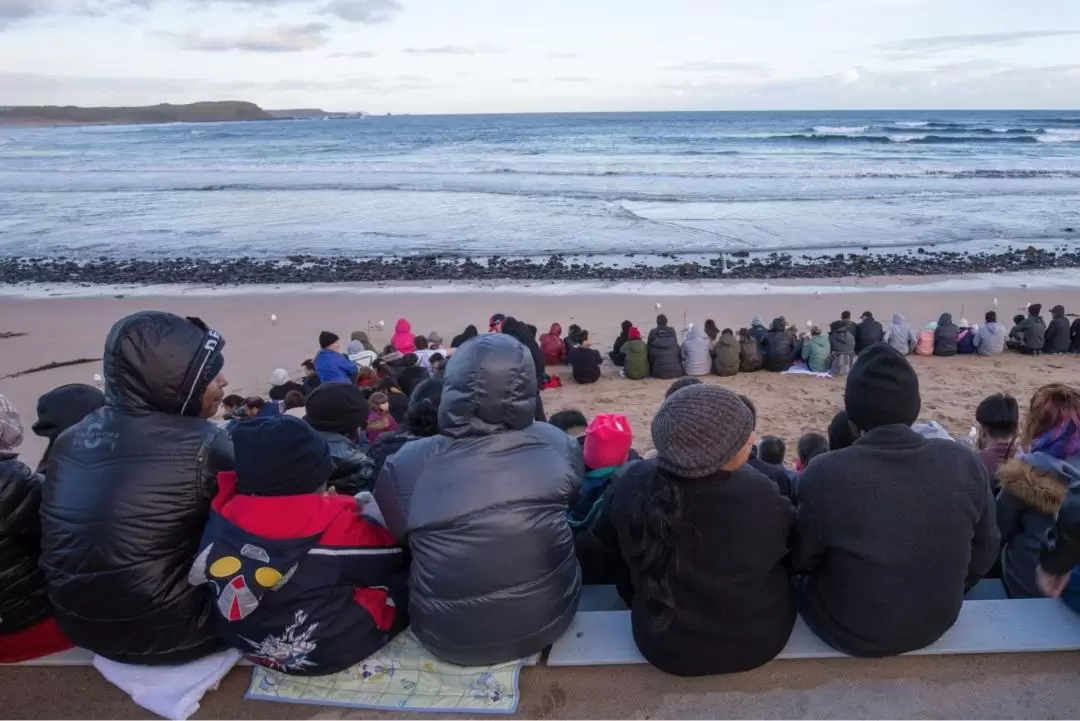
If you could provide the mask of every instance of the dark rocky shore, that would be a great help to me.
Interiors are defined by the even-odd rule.
[[[797,256],[778,253],[763,257],[718,256],[706,263],[681,261],[674,255],[663,256],[670,261],[664,264],[634,263],[630,253],[624,265],[570,262],[563,256],[553,256],[543,262],[492,257],[481,262],[438,255],[385,259],[357,259],[342,257],[293,256],[275,260],[244,258],[221,260],[182,258],[159,260],[119,260],[104,258],[82,262],[64,258],[0,258],[0,283],[15,284],[37,283],[118,284],[195,284],[226,285],[416,281],[446,281],[531,280],[574,281],[745,279],[799,279],[894,275],[901,276],[949,275],[972,273],[994,273],[1080,267],[1080,249],[1041,250],[1032,247],[999,253],[971,254],[920,249],[904,254],[840,254],[825,257]]]

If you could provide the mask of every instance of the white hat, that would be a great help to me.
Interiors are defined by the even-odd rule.
[[[290,379],[287,370],[279,368],[274,370],[270,378],[270,386],[277,387],[286,384]]]

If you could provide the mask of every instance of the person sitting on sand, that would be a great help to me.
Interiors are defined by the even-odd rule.
[[[881,323],[875,320],[871,311],[865,311],[861,317],[861,322],[855,328],[855,351],[857,355],[860,354],[869,347],[884,340],[885,334]]]
[[[850,447],[857,439],[851,427],[846,410],[841,410],[835,414],[827,429],[829,450],[835,451]]]
[[[402,318],[396,321],[395,327],[395,331],[391,339],[391,346],[398,352],[404,355],[411,353],[415,353],[417,349],[415,336],[412,332],[411,325],[407,319]]]
[[[792,332],[788,329],[786,320],[782,316],[773,320],[771,329],[761,342],[764,359],[763,366],[765,370],[773,372],[781,372],[789,370],[795,359],[795,338]]]
[[[580,335],[582,328],[576,324],[572,324],[568,327],[567,335],[564,340],[564,344],[566,348],[567,357],[571,351],[580,344]]]
[[[475,325],[468,325],[462,333],[454,337],[451,342],[451,349],[454,350],[458,349],[468,341],[479,336],[479,332]]]
[[[716,344],[721,333],[714,319],[706,319],[704,326],[704,331],[710,342],[711,347]]]
[[[368,400],[360,389],[345,383],[323,384],[308,397],[305,408],[306,414],[304,419],[326,443],[330,451],[333,466],[328,485],[343,495],[352,496],[362,491],[370,491],[374,488],[375,474],[374,462],[368,454],[368,441],[365,432],[369,419],[370,410]]]
[[[1006,349],[1013,350],[1019,351],[1023,344],[1023,332],[1021,327],[1026,317],[1020,313],[1012,317],[1012,327],[1009,331],[1006,341]]]
[[[539,341],[539,346],[547,366],[552,366],[561,365],[566,362],[567,354],[566,346],[562,337],[562,326],[558,323],[553,323],[550,327],[549,332],[541,335]]]
[[[830,371],[832,364],[832,353],[830,340],[823,335],[822,329],[815,324],[811,329],[811,335],[809,339],[805,340],[802,346],[801,359],[806,362],[808,369],[815,373],[826,373]]]
[[[281,406],[283,414],[303,419],[306,414],[306,397],[301,393],[293,391],[289,393],[282,402]]]
[[[751,449],[748,465],[766,477],[774,483],[782,495],[794,504],[798,502],[791,476],[783,469],[765,462],[759,455],[756,444]],[[753,418],[756,432],[757,414],[757,408],[753,401],[747,396],[739,393],[738,397],[750,412]],[[673,393],[670,388],[668,394]],[[683,379],[687,380],[697,380],[695,379]]]
[[[806,575],[800,586],[800,611],[807,624],[825,642],[849,656],[884,657],[921,649],[939,639],[957,620],[965,593],[993,566],[1000,544],[989,481],[982,463],[969,449],[952,441],[926,439],[911,429],[921,407],[918,376],[905,358],[883,343],[866,350],[849,374],[844,398],[848,421],[859,438],[855,445],[817,457],[799,478],[799,505],[792,551],[792,566]]]
[[[1076,318],[1070,326],[1070,353],[1080,353],[1080,318]]]
[[[235,432],[236,471],[218,474],[217,492],[188,581],[213,600],[212,618],[220,637],[254,663],[295,676],[320,676],[340,672],[373,655],[409,624],[406,556],[388,531],[364,513],[364,506],[351,496],[328,492],[328,480],[334,467],[326,442],[298,418],[256,419]]]
[[[1041,315],[1042,304],[1031,304],[1028,308],[1028,316],[1015,326],[1009,336],[1017,342],[1013,348],[1026,355],[1041,355],[1045,345],[1046,325]]]
[[[224,648],[213,627],[209,600],[202,589],[189,586],[186,575],[199,549],[198,531],[206,522],[218,472],[233,469],[232,444],[228,432],[209,420],[217,415],[227,382],[222,374],[224,338],[199,320],[156,311],[142,311],[118,320],[108,334],[103,352],[106,403],[57,437],[50,455],[41,504],[41,563],[53,612],[60,628],[77,645],[116,662],[145,665],[183,664],[212,654]]]
[[[39,566],[40,519],[38,514],[44,478],[19,460],[16,450],[23,440],[24,428],[19,415],[6,397],[0,394],[0,558],[4,562],[0,570],[0,663],[18,663],[64,651],[73,645],[59,628],[53,616],[42,571]]]
[[[807,433],[802,436],[797,443],[797,456],[795,468],[797,474],[802,474],[813,459],[818,456],[826,453],[830,451],[828,440],[826,437],[818,433]]]
[[[1042,596],[1036,582],[1036,572],[1042,540],[1051,529],[1070,485],[1080,479],[1080,391],[1064,384],[1051,384],[1038,389],[1032,397],[1020,442],[1023,450],[1000,467],[997,474],[1002,488],[997,500],[997,519],[1002,537],[1002,577],[1010,598],[1036,598]]]
[[[830,373],[835,376],[845,376],[850,370],[855,360],[855,339],[853,329],[854,325],[850,319],[850,312],[844,311],[847,318],[832,322],[830,329],[829,338],[831,350],[831,362]]]
[[[740,345],[732,330],[728,328],[723,330],[717,339],[711,350],[712,360],[712,372],[716,375],[723,377],[729,377],[737,375],[740,369]]]
[[[295,382],[291,380],[288,371],[282,368],[274,370],[269,381],[270,387],[268,395],[271,401],[283,401],[286,395],[291,392],[295,391],[303,393],[304,389],[303,385]]]
[[[1046,329],[1044,340],[1043,352],[1047,354],[1061,354],[1069,352],[1070,344],[1070,325],[1063,305],[1057,305],[1050,309],[1052,318]]]
[[[660,379],[672,379],[681,377],[685,374],[679,345],[675,330],[669,326],[667,316],[662,314],[657,316],[657,327],[650,331],[648,342],[649,363],[652,377]]]
[[[351,340],[346,349],[346,355],[350,361],[354,363],[359,369],[371,368],[378,358],[378,354],[372,350],[367,350],[362,341],[358,340]]]
[[[710,374],[712,368],[711,345],[710,340],[706,334],[694,324],[690,324],[688,332],[681,349],[681,357],[685,374],[691,376],[698,377]]]
[[[355,383],[358,370],[356,365],[341,353],[339,336],[329,331],[322,331],[319,336],[320,350],[314,360],[315,371],[321,383],[338,382],[344,382]]]
[[[758,315],[753,315],[750,326],[748,330],[749,335],[757,342],[761,342],[770,330],[764,326],[762,316]]]
[[[634,326],[628,332],[628,340],[621,348],[621,352],[626,356],[623,365],[623,375],[627,378],[633,380],[642,380],[649,377],[651,372],[648,347],[642,339],[640,331]]]
[[[609,486],[613,475],[630,461],[633,441],[632,429],[629,421],[625,416],[617,414],[598,414],[589,424],[583,437],[583,458],[585,466],[585,476],[580,494],[568,510],[568,521],[576,539],[578,532],[592,523],[603,501],[602,497]]]
[[[91,413],[105,406],[105,394],[98,388],[83,384],[69,384],[55,388],[41,396],[37,403],[37,419],[31,429],[34,434],[49,441],[35,472],[44,476],[47,472],[49,457],[57,439],[61,434]],[[0,501],[0,509],[5,505]]]
[[[933,353],[935,356],[948,357],[957,355],[959,328],[953,323],[951,314],[947,313],[943,313],[939,318],[935,331],[934,340],[934,349]]]
[[[785,565],[794,510],[770,481],[746,465],[753,445],[754,417],[736,395],[724,388],[697,383],[678,391],[666,399],[651,424],[657,459],[629,464],[613,478],[609,508],[599,514],[596,523],[609,523],[615,534],[598,531],[600,538],[613,534],[630,574],[618,588],[630,607],[635,643],[648,662],[662,671],[683,677],[743,672],[763,665],[780,653],[788,641],[796,616],[793,591]]]
[[[375,465],[373,477],[377,478],[386,460],[408,443],[418,439],[431,437],[438,433],[437,415],[442,396],[444,380],[443,376],[433,376],[416,388],[410,399],[407,413],[404,424],[399,430],[381,435],[368,451]]]
[[[302,381],[303,391],[306,395],[315,389],[321,382],[319,377],[316,371],[313,359],[306,359],[301,363],[301,367],[303,375]]]
[[[533,360],[538,386],[535,408],[535,420],[543,422],[547,420],[540,392],[546,375],[546,369],[545,360],[536,341],[536,329],[524,323],[513,317],[506,317],[500,325],[500,332],[516,339],[528,350]]]
[[[553,414],[549,420],[549,424],[554,426],[579,442],[582,447],[584,443],[584,435],[587,429],[589,422],[585,415],[579,409],[568,409]]]
[[[360,331],[351,332],[350,341],[358,341],[362,344],[363,349],[376,354],[376,349],[370,341],[369,337],[366,332]]]
[[[236,394],[229,394],[223,398],[221,406],[224,421],[228,422],[233,420],[237,413],[244,405],[244,398]]]
[[[613,364],[621,368],[625,362],[625,354],[623,351],[623,346],[629,339],[629,331],[633,324],[628,320],[624,320],[621,325],[620,333],[613,345],[612,350],[608,354]]]
[[[534,421],[538,382],[531,353],[509,336],[500,334],[483,336],[462,346],[447,368],[438,418],[440,434],[411,442],[386,460],[374,494],[391,533],[412,550],[410,607],[413,633],[432,654],[449,663],[471,666],[505,663],[539,652],[561,637],[575,616],[582,584],[566,513],[570,500],[578,495],[585,471],[579,444],[556,427]]]
[[[375,444],[381,435],[398,430],[398,422],[391,412],[390,407],[389,395],[381,390],[371,394],[368,399],[370,409],[365,427],[369,446]]]
[[[580,337],[580,344],[571,351],[568,360],[572,373],[573,380],[580,384],[591,384],[597,382],[602,374],[601,367],[603,359],[599,351],[592,348],[588,330],[582,330]]]
[[[975,444],[990,479],[995,496],[1001,486],[996,474],[1001,465],[1012,458],[1020,450],[1017,438],[1020,418],[1018,404],[1015,398],[1007,394],[999,393],[986,397],[976,409],[975,417],[978,427]]]
[[[739,329],[740,360],[739,370],[743,373],[756,372],[762,369],[764,360],[760,344],[750,333],[748,329]]]
[[[997,320],[997,315],[995,311],[990,311],[985,314],[985,323],[976,332],[973,338],[973,344],[978,355],[987,357],[1001,354],[1005,350],[1006,336],[1005,328]]]
[[[902,355],[907,356],[914,352],[918,342],[918,336],[907,322],[905,318],[901,313],[897,312],[892,315],[892,323],[886,337],[886,341],[891,347]]]

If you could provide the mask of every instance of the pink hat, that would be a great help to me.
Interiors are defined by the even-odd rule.
[[[625,416],[617,414],[600,414],[594,418],[588,426],[585,434],[584,459],[586,467],[593,470],[624,465],[628,460],[633,438],[630,423]]]

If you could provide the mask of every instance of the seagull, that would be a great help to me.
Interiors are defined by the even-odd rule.
[[[822,293],[821,291],[817,291],[816,290],[815,295],[817,298],[821,298],[822,297]]]
[[[659,310],[662,308],[662,304],[660,303],[656,303],[655,305],[655,309],[658,310]]]
[[[385,328],[385,321],[381,320],[380,320],[376,323],[376,327],[381,330],[381,329]]]
[[[273,313],[270,316],[270,320],[272,324],[276,324],[278,319],[277,315]]]
[[[999,303],[998,298],[994,298],[993,301],[993,305],[995,309],[999,307]]]

